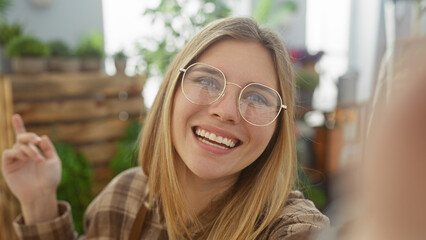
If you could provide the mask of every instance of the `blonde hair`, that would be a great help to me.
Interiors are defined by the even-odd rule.
[[[228,38],[253,41],[260,43],[271,52],[279,82],[279,91],[288,109],[282,112],[277,119],[277,128],[266,149],[255,162],[242,171],[239,179],[226,196],[226,201],[222,201],[213,219],[203,223],[201,233],[202,239],[255,239],[277,216],[284,205],[295,181],[297,164],[293,126],[294,84],[294,75],[291,61],[283,43],[277,34],[267,29],[260,28],[253,20],[246,18],[227,18],[213,22],[200,31],[177,55],[169,67],[150,112],[147,116],[142,134],[139,157],[142,168],[149,180],[149,194],[148,199],[149,205],[158,204],[161,208],[166,222],[169,239],[188,238],[193,238],[194,235],[185,224],[184,216],[192,218],[190,212],[185,206],[183,191],[177,177],[176,164],[177,154],[172,143],[171,130],[171,118],[174,96],[180,77],[179,68],[188,66],[210,46],[219,41]],[[196,216],[193,222],[198,223]]]

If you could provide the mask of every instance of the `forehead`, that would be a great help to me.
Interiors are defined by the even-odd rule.
[[[225,75],[228,81],[244,86],[251,82],[255,82],[264,84],[278,90],[278,80],[272,56],[269,50],[259,43],[252,41],[230,39],[226,39],[218,42],[209,47],[198,59],[197,62],[205,63],[213,66],[221,70]]]

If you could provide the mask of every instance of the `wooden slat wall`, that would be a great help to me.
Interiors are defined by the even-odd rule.
[[[142,76],[130,77],[122,75],[111,76],[101,73],[76,73],[62,74],[46,73],[37,75],[10,75],[12,81],[13,99],[15,112],[21,114],[28,130],[41,135],[46,134],[55,141],[71,143],[89,159],[94,169],[94,193],[98,193],[112,178],[109,168],[109,163],[116,153],[116,141],[122,136],[130,121],[135,120],[143,121],[145,109],[141,93],[146,79]],[[128,116],[128,120],[123,119],[123,115]]]
[[[13,111],[13,106],[11,88],[9,79],[5,78],[6,77],[0,75],[0,153],[2,153],[5,149],[10,148],[13,144],[14,137],[12,129],[11,118]],[[13,220],[17,215],[19,211],[19,205],[16,199],[11,193],[8,188],[0,172],[0,239],[9,239],[13,240],[17,238],[13,230],[12,223]],[[1,163],[0,165],[0,171],[1,169]]]

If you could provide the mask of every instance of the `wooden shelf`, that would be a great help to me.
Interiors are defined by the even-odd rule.
[[[28,131],[34,132],[40,135],[47,135],[54,141],[71,143],[87,157],[93,166],[95,182],[95,194],[111,179],[111,174],[108,169],[109,163],[116,153],[116,141],[120,139],[131,121],[143,121],[145,114],[144,100],[141,94],[145,83],[145,76],[135,76],[131,77],[123,75],[110,76],[104,73],[92,72],[94,73],[48,73],[25,75],[6,75],[10,79],[12,91],[14,112],[19,113],[23,118]]]

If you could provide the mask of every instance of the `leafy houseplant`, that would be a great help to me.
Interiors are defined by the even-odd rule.
[[[70,52],[70,50],[68,46],[62,41],[58,40],[54,40],[56,41],[49,42],[49,45],[51,53],[51,57],[65,57],[69,56]]]
[[[49,42],[48,45],[50,49],[51,53],[48,63],[48,66],[49,70],[54,71],[59,71],[60,69],[61,59],[68,55],[69,53],[69,49],[67,45],[63,42],[59,40],[54,40],[56,41]]]
[[[1,23],[0,24],[0,54],[2,66],[2,68],[1,68],[3,72],[10,72],[12,67],[11,68],[11,63],[10,59],[6,57],[5,52],[5,48],[10,41],[14,38],[21,35],[22,31],[21,25],[17,24],[18,23],[10,24],[5,23],[7,22],[3,22]]]
[[[324,54],[324,52],[320,51],[314,54],[309,53],[306,49],[294,49],[290,51],[292,59],[295,64],[296,72],[296,85],[297,89],[296,96],[296,104],[305,107],[310,108],[312,104],[312,98],[314,91],[318,85],[320,78],[318,73],[316,72],[315,67],[316,64]]]
[[[116,58],[127,58],[127,56],[124,51],[123,49],[121,50],[120,50],[115,53],[114,53],[113,57]]]
[[[266,24],[271,27],[275,29],[283,28],[284,26],[289,20],[296,11],[298,7],[297,1],[291,0],[253,0],[254,5],[252,13],[252,17],[257,21],[262,24]]]
[[[124,74],[126,68],[127,62],[127,56],[124,51],[125,50],[120,50],[113,55],[115,67],[116,67],[116,73],[119,74]]]
[[[0,24],[0,46],[1,46],[5,47],[10,41],[12,39],[15,37],[20,36],[22,33],[22,26],[16,23],[12,24],[8,24],[4,22]]]
[[[81,66],[82,70],[91,71],[96,71],[100,70],[101,66],[101,60],[105,57],[103,38],[100,34],[95,33],[95,34],[88,35],[83,38],[78,45],[76,51],[76,55],[81,58],[82,62]]]
[[[36,73],[44,71],[46,67],[46,57],[48,57],[50,53],[49,47],[45,44],[36,38],[32,36],[19,36],[12,39],[6,48],[6,54],[13,59],[12,66],[15,71],[19,73]]]
[[[57,191],[59,200],[65,200],[69,202],[72,207],[72,214],[75,227],[80,234],[83,232],[83,219],[85,210],[93,198],[92,191],[92,169],[88,161],[82,154],[77,152],[70,144],[64,143],[55,143],[55,147],[62,162],[62,176],[60,184]]]
[[[151,19],[152,23],[162,27],[155,38],[145,38],[145,44],[137,46],[143,62],[137,65],[143,68],[138,71],[144,71],[148,77],[157,76],[162,76],[173,57],[194,34],[202,27],[214,20],[228,16],[232,13],[228,5],[229,1],[223,0],[202,0],[190,1],[168,0],[161,0],[158,6],[145,10],[143,14],[146,18]],[[194,4],[201,6],[198,11],[192,11]],[[152,46],[147,49],[147,45]],[[176,24],[178,22],[181,24]]]
[[[51,52],[51,56],[48,63],[49,67],[49,70],[57,71],[70,72],[75,72],[79,71],[80,67],[80,60],[76,57],[75,53],[71,50],[65,42],[58,40],[56,40],[51,42],[50,41],[49,45]]]
[[[308,174],[308,170],[301,167],[299,167],[298,170],[298,188],[304,195],[304,196],[312,201],[318,209],[323,209],[327,206],[328,200],[325,192],[319,184],[313,184]]]
[[[142,126],[138,121],[130,123],[121,139],[116,143],[117,149],[117,154],[110,163],[110,168],[114,176],[127,169],[139,165],[137,160],[138,156],[138,137]]]

